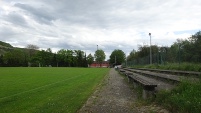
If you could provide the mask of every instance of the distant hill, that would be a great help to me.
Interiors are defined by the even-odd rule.
[[[0,42],[0,55],[2,55],[6,53],[8,51],[14,49],[14,47],[8,43],[1,41]]]
[[[24,52],[27,52],[29,50],[26,48],[13,47],[11,44],[1,41],[0,42],[0,56],[5,54],[5,53],[9,51],[15,50],[17,50],[15,49],[20,50]],[[33,51],[37,51],[39,50],[35,50]]]
[[[0,47],[4,47],[13,48],[13,46],[8,43],[1,41],[0,42]]]

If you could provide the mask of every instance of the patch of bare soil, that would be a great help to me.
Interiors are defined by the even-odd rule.
[[[127,82],[122,76],[118,74],[118,72],[113,69],[111,69],[109,73],[105,78],[101,85],[103,85],[97,89],[94,93],[88,100],[85,104],[78,112],[79,113],[148,113],[152,112],[157,113],[169,113],[168,111],[157,106],[153,105],[146,106],[136,107],[136,103],[137,97],[135,91],[133,91],[130,87]]]

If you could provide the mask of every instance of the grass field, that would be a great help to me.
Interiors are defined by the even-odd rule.
[[[88,98],[93,92],[97,86],[108,72],[110,70],[107,68],[23,68],[19,67],[17,68],[0,68],[0,113],[28,113],[32,112],[37,113],[64,113],[73,113],[77,111],[84,104]]]

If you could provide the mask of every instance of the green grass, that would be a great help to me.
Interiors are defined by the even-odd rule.
[[[184,81],[176,88],[171,91],[162,91],[158,93],[156,97],[157,97],[156,100],[157,103],[166,107],[172,112],[187,113],[200,113],[201,109],[201,81],[196,83],[191,83],[187,81]]]
[[[89,96],[90,96],[106,74],[108,73],[109,69],[105,68],[0,68],[0,113],[28,113],[32,112],[39,113],[55,112],[63,113],[61,112],[69,113],[73,113],[80,109],[83,104],[85,103]]]
[[[153,65],[139,66],[141,67],[148,68],[161,69],[172,70],[176,70],[191,71],[196,71],[201,72],[201,64],[191,63],[180,63],[182,64],[174,63],[167,63],[165,65],[151,64]]]

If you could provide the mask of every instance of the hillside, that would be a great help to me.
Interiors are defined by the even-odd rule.
[[[0,42],[0,47],[14,48],[13,47],[13,46],[8,43],[1,41]]]
[[[13,50],[17,50],[15,49],[25,51],[26,49],[27,48],[22,48],[14,47],[10,44],[2,41],[0,41],[0,55],[3,55],[7,52]]]
[[[0,42],[0,55],[2,55],[6,53],[8,51],[12,49],[14,49],[14,47],[8,43],[1,41]]]

